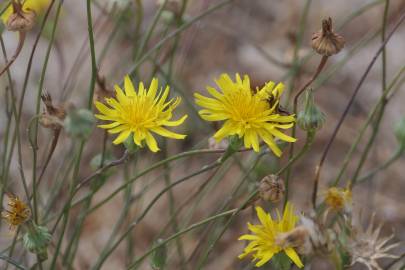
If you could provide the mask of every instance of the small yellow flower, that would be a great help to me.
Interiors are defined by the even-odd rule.
[[[24,12],[33,11],[38,15],[42,13],[48,8],[50,1],[51,0],[24,0],[26,1],[21,1],[23,4],[23,10]],[[1,19],[5,25],[6,24],[10,16],[13,12],[13,8],[11,4],[8,7],[2,15]]]
[[[107,106],[100,102],[96,101],[95,105],[101,114],[94,115],[101,120],[112,121],[109,124],[99,125],[100,128],[107,129],[109,133],[115,134],[120,133],[112,143],[117,144],[123,143],[132,134],[135,145],[142,147],[143,140],[152,152],[159,151],[156,140],[152,134],[153,133],[166,137],[176,139],[184,139],[187,135],[178,134],[167,130],[164,126],[172,127],[181,125],[187,117],[187,114],[175,121],[171,121],[174,109],[178,106],[181,101],[180,97],[166,101],[169,94],[169,86],[167,86],[163,92],[161,88],[158,94],[158,80],[154,77],[148,90],[146,90],[142,82],[139,83],[138,91],[136,92],[134,87],[128,75],[124,78],[124,86],[125,92],[117,85],[114,86],[116,93],[116,98],[105,98]]]
[[[292,127],[295,120],[294,115],[281,115],[279,112],[279,105],[280,97],[284,89],[284,85],[280,83],[276,85],[270,81],[262,89],[251,89],[250,80],[246,74],[243,79],[237,73],[235,82],[226,74],[222,74],[216,82],[221,92],[212,87],[207,87],[208,92],[214,97],[212,98],[195,93],[196,104],[205,109],[199,111],[200,116],[207,121],[224,121],[224,125],[215,133],[214,137],[218,142],[228,136],[236,135],[244,140],[244,144],[246,148],[253,148],[257,153],[260,149],[260,140],[263,140],[277,156],[281,156],[282,152],[275,142],[275,138],[294,143],[296,139],[282,133],[279,129],[287,129]]]
[[[257,215],[261,223],[260,225],[253,225],[248,222],[248,229],[254,234],[246,234],[241,236],[238,240],[246,240],[251,241],[246,247],[243,253],[238,257],[241,259],[247,256],[248,254],[253,253],[253,261],[259,260],[255,265],[256,267],[260,267],[269,261],[276,254],[282,251],[300,268],[302,268],[303,264],[300,259],[293,246],[283,244],[279,241],[280,237],[293,230],[298,220],[298,216],[294,214],[293,204],[287,203],[282,217],[280,220],[280,215],[277,211],[278,220],[273,220],[270,214],[264,212],[264,210],[260,207],[256,207]]]
[[[11,194],[7,194],[9,201],[7,204],[10,208],[3,210],[1,214],[4,219],[8,222],[10,226],[10,230],[26,222],[31,216],[31,212],[28,206],[24,203],[16,196]]]
[[[332,209],[338,211],[350,205],[352,200],[352,195],[350,190],[348,189],[344,189],[336,187],[331,187],[326,191],[325,198],[325,203]]]

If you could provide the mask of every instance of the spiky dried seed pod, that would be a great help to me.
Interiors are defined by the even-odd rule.
[[[22,8],[22,4],[18,1],[12,1],[13,11],[13,12],[9,17],[6,23],[6,29],[9,31],[19,32],[18,31],[26,32],[30,30],[34,27],[35,23],[36,15],[35,11],[31,10],[24,11]]]
[[[57,107],[53,105],[52,100],[52,99],[49,93],[46,92],[41,95],[41,98],[45,106],[45,109],[40,118],[39,121],[42,126],[46,128],[55,129],[53,130],[60,129],[63,125],[63,121],[66,116],[66,112],[62,105],[58,107]]]
[[[334,32],[332,26],[332,19],[330,18],[322,20],[322,29],[312,35],[312,40],[311,44],[313,49],[319,54],[325,56],[330,56],[336,54],[344,47],[345,43],[345,39],[340,35]]]
[[[280,177],[276,175],[268,175],[261,180],[259,187],[259,192],[260,196],[263,200],[273,202],[271,203],[276,203],[280,201],[284,196],[285,192],[285,187],[284,183]]]

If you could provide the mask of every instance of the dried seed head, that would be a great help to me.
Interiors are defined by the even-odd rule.
[[[280,201],[283,197],[285,193],[285,187],[284,183],[280,177],[276,175],[268,175],[261,180],[259,187],[259,192],[260,196],[263,200],[273,202],[271,203],[276,203]]]
[[[325,202],[327,206],[333,210],[337,211],[344,210],[348,212],[350,212],[351,208],[352,198],[352,194],[350,190],[348,189],[344,189],[336,187],[330,187],[325,193]]]
[[[275,240],[277,245],[283,248],[287,248],[291,247],[296,248],[299,250],[303,248],[309,241],[309,232],[307,228],[301,225],[286,233],[281,233],[277,235]]]
[[[66,113],[65,109],[61,106],[57,107],[53,105],[52,100],[52,99],[49,93],[45,92],[41,95],[41,98],[45,106],[45,109],[40,118],[39,121],[42,126],[46,128],[55,129],[60,129],[63,125],[63,121],[66,115]]]
[[[2,211],[1,216],[9,223],[10,227],[10,229],[13,229],[29,220],[31,216],[31,212],[28,206],[23,202],[15,195],[8,193],[7,192],[7,196],[9,200],[7,204],[9,208]]]
[[[12,4],[13,8],[13,12],[9,17],[6,23],[6,29],[9,31],[16,31],[14,32],[21,31],[26,32],[32,29],[35,24],[36,15],[35,11],[31,10],[24,11],[22,8],[22,4],[18,1],[13,1]]]
[[[325,56],[330,56],[336,54],[344,47],[345,43],[345,39],[340,35],[334,32],[332,26],[332,20],[329,16],[329,18],[322,21],[322,29],[312,35],[312,48],[319,54]]]

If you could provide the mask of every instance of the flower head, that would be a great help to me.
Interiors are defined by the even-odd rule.
[[[336,187],[331,187],[326,191],[325,196],[325,203],[332,209],[338,211],[348,207],[351,204],[352,200],[352,195],[350,190],[348,189],[344,189]]]
[[[31,216],[31,212],[28,206],[23,202],[16,196],[11,194],[7,194],[9,200],[7,204],[9,208],[2,211],[2,217],[8,222],[10,226],[10,230],[24,223],[28,220],[29,220]]]
[[[278,129],[287,129],[292,127],[295,120],[294,115],[282,115],[279,109],[279,105],[280,97],[284,89],[284,85],[280,83],[276,85],[270,81],[262,89],[252,89],[249,78],[246,74],[243,79],[237,73],[235,82],[226,74],[222,74],[216,82],[221,92],[212,87],[207,87],[208,92],[214,97],[206,97],[197,93],[195,94],[196,104],[205,109],[199,111],[200,116],[207,121],[224,121],[223,126],[215,133],[214,137],[218,142],[228,136],[236,135],[244,140],[244,144],[246,148],[252,148],[257,152],[260,150],[259,141],[263,140],[277,156],[281,156],[282,152],[275,142],[275,138],[290,142],[294,142],[297,140],[283,133]]]
[[[156,140],[152,134],[153,133],[166,137],[176,139],[184,139],[186,135],[178,134],[167,130],[164,126],[171,127],[181,125],[187,117],[186,114],[178,120],[172,121],[173,113],[174,109],[179,105],[181,99],[177,98],[166,101],[169,94],[169,86],[166,87],[164,91],[160,90],[158,94],[158,80],[154,77],[148,90],[144,86],[142,82],[139,83],[138,91],[136,91],[128,75],[124,79],[124,91],[117,85],[115,84],[116,98],[105,98],[107,105],[97,101],[94,103],[100,114],[94,115],[101,120],[112,121],[109,124],[99,125],[99,127],[106,129],[113,134],[119,134],[113,143],[118,144],[122,143],[131,135],[135,144],[142,147],[143,140],[152,152],[157,152],[159,149]]]
[[[334,32],[332,26],[332,18],[322,20],[322,29],[312,35],[312,48],[319,54],[325,56],[330,56],[336,54],[344,47],[345,43],[345,39],[340,35]]]
[[[367,267],[367,269],[371,270],[375,269],[378,270],[382,269],[377,261],[377,260],[385,258],[398,258],[398,256],[391,254],[390,250],[400,245],[399,243],[387,244],[393,237],[393,235],[386,237],[380,237],[380,231],[383,225],[380,225],[375,228],[374,220],[374,216],[373,216],[367,229],[365,229],[361,226],[353,227],[352,229],[351,236],[348,243],[348,251],[351,256],[352,266],[356,263],[360,263]]]
[[[246,234],[241,236],[238,240],[246,240],[251,241],[246,247],[243,253],[238,257],[241,259],[247,256],[248,254],[253,253],[253,260],[259,260],[255,265],[258,267],[263,265],[269,261],[276,254],[282,251],[299,267],[302,268],[303,264],[295,250],[295,246],[284,241],[280,241],[280,239],[284,239],[284,235],[294,229],[298,220],[298,216],[294,214],[294,207],[289,203],[287,203],[282,219],[278,212],[277,214],[278,220],[273,220],[270,214],[264,212],[264,210],[260,207],[256,207],[256,211],[261,224],[259,225],[253,225],[248,222],[248,229],[254,234]]]
[[[50,0],[26,0],[24,1],[16,1],[19,2],[17,3],[22,2],[22,11],[26,13],[30,13],[33,12],[36,14],[40,14],[45,11],[45,9],[49,6]],[[7,24],[11,15],[14,13],[13,6],[14,5],[9,5],[8,7],[2,15],[1,18],[4,24]]]

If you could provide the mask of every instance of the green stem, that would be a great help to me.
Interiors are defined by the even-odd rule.
[[[97,71],[96,57],[94,41],[93,26],[92,20],[91,5],[91,0],[87,0],[87,18],[89,42],[91,57],[91,77],[89,89],[88,108],[88,109],[92,109],[92,104],[95,86],[96,81]]]
[[[135,269],[139,263],[140,263],[155,250],[161,247],[176,238],[190,231],[214,220],[230,215],[234,215],[238,210],[239,209],[232,209],[208,218],[201,221],[197,223],[195,223],[187,228],[178,232],[178,233],[174,234],[153,247],[153,248],[149,250],[139,258],[132,264],[130,265],[128,269]]]

